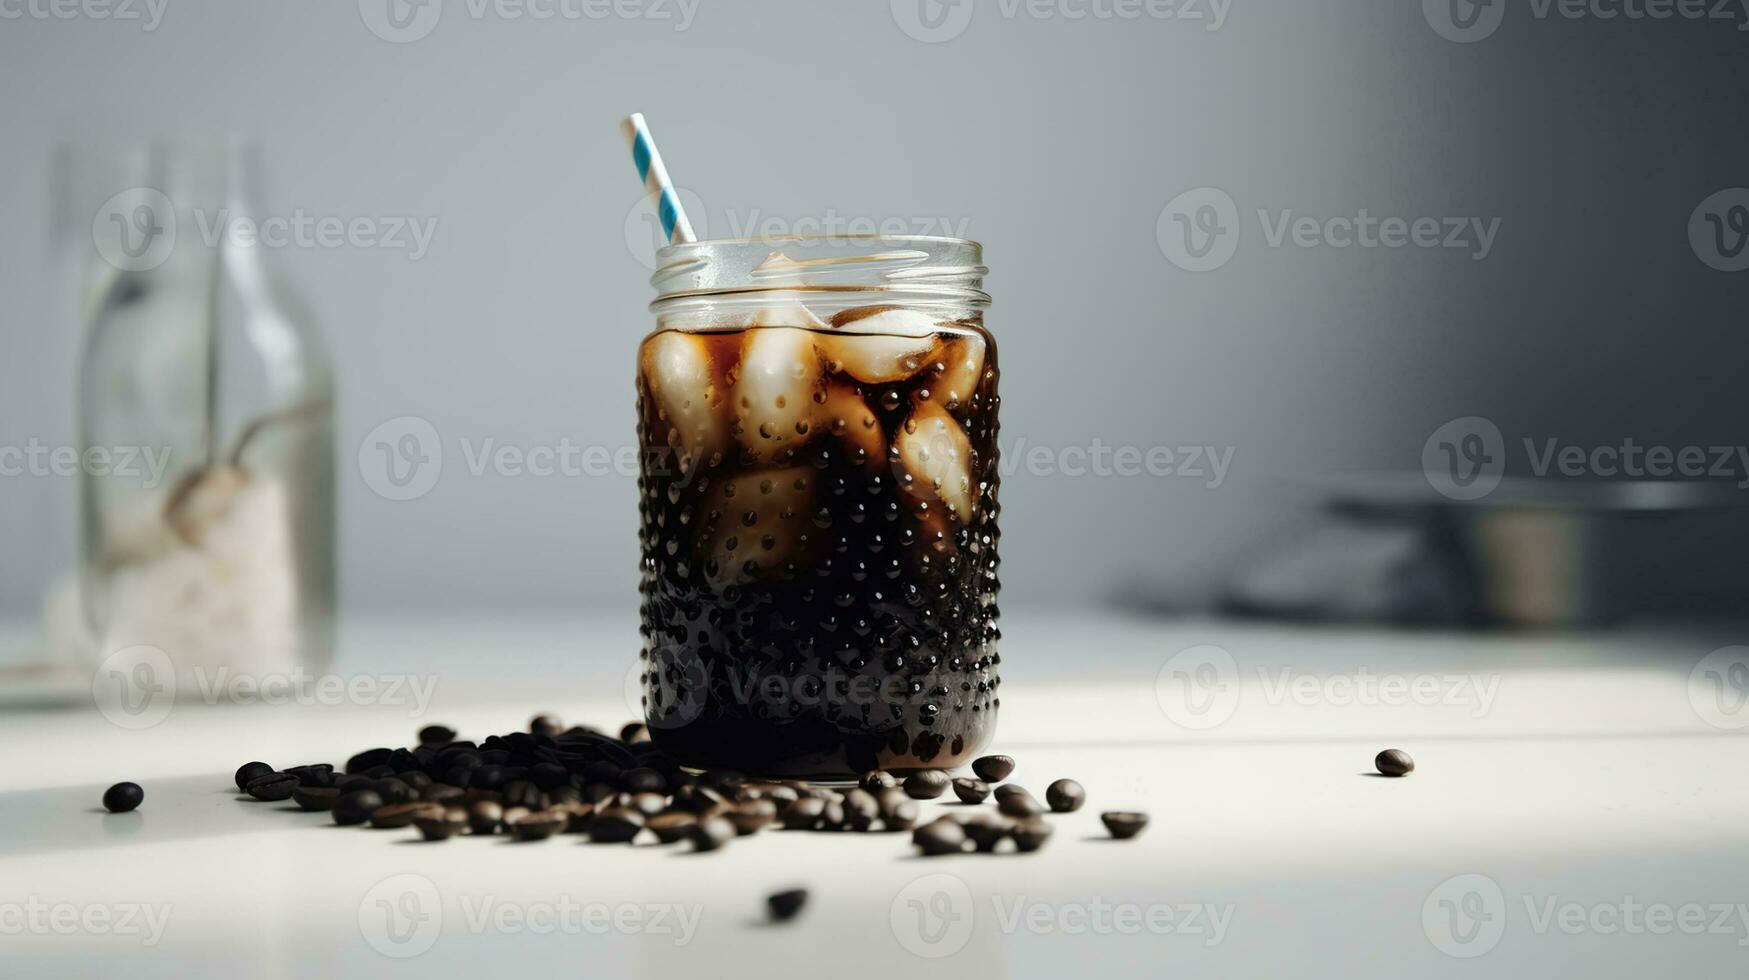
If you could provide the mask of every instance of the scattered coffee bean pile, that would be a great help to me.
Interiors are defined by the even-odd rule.
[[[534,718],[529,731],[490,736],[479,742],[459,739],[455,730],[434,724],[421,730],[416,748],[370,748],[351,757],[338,773],[331,764],[299,765],[280,770],[258,760],[244,764],[235,773],[236,786],[257,801],[291,801],[303,810],[328,812],[336,824],[380,829],[413,828],[428,842],[464,835],[504,835],[532,843],[563,834],[583,835],[598,843],[642,846],[687,842],[697,851],[714,851],[769,827],[810,831],[896,832],[914,830],[913,842],[925,855],[996,851],[1008,842],[1017,853],[1039,850],[1053,831],[1042,814],[1079,810],[1087,795],[1079,783],[1064,778],[1049,785],[1044,805],[1018,785],[999,783],[1015,770],[1012,757],[987,755],[972,763],[978,779],[951,779],[944,771],[913,772],[902,781],[885,771],[868,772],[853,789],[837,790],[798,780],[758,778],[727,770],[689,774],[657,749],[643,724],[628,724],[615,736],[585,725],[564,727],[549,714]],[[964,805],[977,805],[994,795],[999,812],[946,816],[919,828],[919,801],[940,798],[951,787]],[[1132,837],[1146,821],[1145,815],[1106,814],[1113,837]],[[800,909],[799,895],[773,896],[772,913],[782,918]],[[1125,815],[1141,823],[1112,823]]]

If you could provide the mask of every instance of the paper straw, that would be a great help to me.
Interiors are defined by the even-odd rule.
[[[688,243],[697,240],[686,216],[642,114],[634,113],[622,121],[621,128],[631,149],[633,161],[653,200],[664,232],[671,243]]]

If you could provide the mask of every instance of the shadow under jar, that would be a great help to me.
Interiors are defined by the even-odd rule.
[[[980,245],[941,238],[850,236],[738,240],[672,245],[658,254],[656,328],[640,346],[638,372],[643,704],[654,741],[684,766],[840,780],[876,768],[898,771],[958,766],[975,756],[994,732],[998,702],[998,374],[995,344],[985,327]]]

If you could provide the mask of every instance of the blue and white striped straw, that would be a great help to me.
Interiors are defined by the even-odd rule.
[[[634,163],[654,202],[664,232],[671,243],[689,243],[697,240],[687,218],[642,114],[634,113],[622,121],[621,128],[630,147]]]

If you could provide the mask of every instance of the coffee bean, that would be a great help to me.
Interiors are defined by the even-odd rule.
[[[372,784],[372,788],[379,794],[387,805],[409,803],[417,799],[419,794],[409,785],[397,778],[390,777],[377,780]]]
[[[534,811],[527,807],[519,806],[506,806],[503,811],[503,817],[499,825],[499,830],[508,830],[511,825],[527,816]]]
[[[144,796],[143,790],[137,783],[124,781],[110,786],[102,795],[102,805],[109,811],[115,813],[132,811],[142,804]]]
[[[1054,828],[1046,821],[1034,818],[1016,822],[1009,835],[1015,842],[1017,850],[1024,853],[1038,850],[1047,842]]]
[[[564,814],[567,819],[567,824],[563,833],[586,833],[593,819],[595,811],[594,807],[588,804],[577,802],[567,802],[565,803],[556,803],[548,808],[551,811]]]
[[[721,814],[735,826],[738,834],[744,837],[753,834],[773,822],[777,815],[777,805],[770,800],[760,799],[745,802],[724,810]]]
[[[1145,829],[1148,823],[1148,814],[1139,812],[1114,811],[1102,813],[1101,819],[1111,836],[1117,839],[1127,839],[1135,837]]]
[[[343,793],[336,802],[331,812],[335,823],[344,826],[351,826],[361,824],[368,820],[371,813],[385,805],[381,796],[374,789],[364,789]]]
[[[659,771],[645,767],[628,769],[621,774],[619,786],[625,791],[631,793],[650,792],[660,793],[667,791],[667,781]]]
[[[921,770],[907,777],[903,785],[905,792],[914,799],[924,800],[940,797],[947,789],[951,781],[946,773],[939,770]]]
[[[329,764],[313,764],[289,767],[282,771],[298,778],[300,785],[316,787],[324,787],[334,785],[336,781],[333,773],[333,767]]]
[[[420,798],[426,801],[444,803],[459,803],[466,797],[466,790],[455,786],[438,783],[434,783],[421,791]]]
[[[774,921],[781,922],[794,918],[804,906],[808,897],[808,892],[804,889],[792,889],[771,894],[767,899],[768,916]]]
[[[960,822],[965,836],[971,840],[978,852],[989,853],[994,852],[999,844],[1008,838],[1013,825],[1012,821],[986,813]]]
[[[1017,795],[1030,796],[1030,793],[1018,784],[1003,784],[994,788],[993,793],[995,800],[999,803],[1005,799]]]
[[[1010,794],[999,801],[998,808],[1003,815],[1019,818],[1024,818],[1037,816],[1045,812],[1045,807],[1029,794],[1023,792],[1016,794]]]
[[[293,791],[291,798],[303,811],[330,811],[339,799],[340,790],[336,788],[300,786]]]
[[[413,770],[400,773],[395,778],[406,784],[418,793],[433,785],[434,780],[423,771]]]
[[[651,742],[651,737],[647,726],[642,723],[633,722],[622,727],[620,734],[620,741],[629,745],[647,744]]]
[[[300,785],[298,778],[290,773],[276,772],[252,779],[245,788],[245,792],[256,800],[265,801],[282,801],[290,798],[292,794]]]
[[[417,737],[420,745],[443,746],[453,742],[457,734],[455,730],[443,725],[429,725],[419,730]]]
[[[897,778],[890,773],[882,770],[872,770],[863,774],[859,781],[859,785],[862,789],[870,791],[893,787],[898,784]]]
[[[673,801],[676,808],[696,814],[710,813],[723,808],[727,801],[720,791],[702,785],[682,786],[674,795]]]
[[[463,832],[468,828],[468,814],[459,808],[446,808],[440,812],[425,813],[415,817],[412,822],[426,841],[441,841]]]
[[[545,805],[544,794],[533,782],[519,780],[506,783],[503,789],[504,800],[507,805],[525,806],[532,810],[538,810]]]
[[[918,828],[914,831],[912,841],[924,855],[932,856],[961,853],[964,849],[967,839],[965,830],[957,821],[944,817]]]
[[[857,831],[868,831],[880,815],[880,808],[876,797],[864,789],[858,788],[846,791],[843,795],[841,803],[844,816],[844,825],[849,829]]]
[[[559,736],[565,729],[558,718],[550,714],[540,714],[531,719],[529,726],[530,733],[550,737]]]
[[[900,831],[912,829],[916,824],[920,814],[920,808],[917,802],[908,798],[904,798],[901,793],[899,800],[891,801],[886,797],[881,798],[882,811],[881,816],[882,824],[887,831]]]
[[[1406,775],[1414,770],[1415,764],[1412,758],[1405,752],[1399,749],[1387,749],[1379,753],[1375,759],[1375,766],[1381,774],[1391,777],[1400,777]]]
[[[816,829],[824,831],[839,831],[847,829],[845,808],[841,800],[837,799],[823,801],[823,808]]]
[[[591,840],[602,843],[625,843],[631,841],[634,836],[647,825],[645,815],[635,810],[621,807],[612,807],[598,811],[590,827]]]
[[[969,778],[957,778],[952,781],[952,787],[957,797],[963,802],[969,804],[978,804],[983,802],[990,796],[991,790],[988,784],[980,780]]]
[[[630,807],[642,813],[647,817],[663,812],[668,806],[668,798],[661,793],[653,792],[633,793],[627,803]]]
[[[791,802],[780,811],[780,817],[784,828],[791,830],[811,830],[817,828],[826,809],[826,801],[814,797],[803,797]]]
[[[1074,812],[1084,805],[1086,797],[1084,788],[1077,781],[1070,779],[1060,779],[1051,783],[1046,790],[1046,801],[1052,811],[1060,813]]]
[[[1015,768],[1015,761],[1012,757],[1004,755],[988,755],[979,758],[972,763],[973,772],[981,779],[990,783],[1000,782],[1008,777]]]
[[[384,747],[365,750],[349,758],[343,769],[346,774],[354,774],[363,773],[367,770],[386,764],[394,754],[394,750]]]
[[[792,787],[784,785],[771,785],[758,788],[757,791],[762,798],[770,799],[781,809],[788,804],[800,798],[800,794]]]
[[[567,814],[548,810],[533,811],[510,825],[510,830],[519,841],[534,841],[545,840],[561,832],[568,826],[569,818]]]
[[[613,800],[618,796],[618,791],[614,786],[601,783],[588,783],[581,789],[583,802],[599,807],[603,804]]]
[[[272,767],[263,762],[251,761],[238,768],[234,778],[239,791],[245,790],[248,783],[254,779],[271,773],[275,771]]]
[[[479,835],[489,835],[495,833],[503,818],[504,810],[499,802],[491,800],[477,800],[468,807],[468,820],[472,833]]]
[[[695,851],[713,851],[719,849],[737,836],[737,829],[728,819],[718,816],[702,819],[688,832]]]
[[[532,766],[529,771],[528,779],[544,791],[550,792],[562,786],[570,785],[570,773],[564,766],[549,762],[544,762]]]
[[[441,805],[421,801],[404,803],[387,804],[373,811],[370,816],[371,826],[378,829],[397,829],[410,826],[415,818],[422,815],[442,814],[445,808]]]
[[[650,817],[646,822],[646,827],[655,834],[662,843],[673,843],[685,837],[698,822],[698,817],[694,814],[686,811],[672,810]]]
[[[707,771],[699,776],[697,782],[699,786],[726,793],[733,789],[738,787],[747,780],[746,774],[738,770],[723,769]]]

